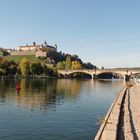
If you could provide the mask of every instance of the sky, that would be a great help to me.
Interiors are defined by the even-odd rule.
[[[58,51],[62,51],[66,53],[76,54],[85,62],[90,62],[100,67],[104,66],[105,68],[124,67],[140,67],[140,1],[138,0],[0,0],[0,47],[7,48],[15,48],[21,45],[32,44],[34,41],[39,44],[43,43],[46,40],[48,44],[52,45],[57,44],[58,46]]]

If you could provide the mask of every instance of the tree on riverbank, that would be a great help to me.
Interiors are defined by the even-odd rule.
[[[65,61],[61,61],[63,62],[58,62],[56,67],[58,68],[56,69],[65,69],[66,66]]]
[[[30,64],[30,72],[34,75],[38,75],[43,74],[44,70],[43,71],[43,66],[39,63],[34,63]]]
[[[96,69],[97,67],[89,62],[87,63],[83,63],[80,58],[76,55],[70,56],[72,55],[67,55],[66,59],[64,60],[66,61],[59,61],[56,66],[57,69],[63,69],[67,70],[74,69],[72,70],[77,69],[83,69],[81,68],[86,69]]]
[[[65,69],[67,70],[71,69],[71,56],[69,55],[67,55],[65,63]]]
[[[72,61],[71,69],[74,70],[78,69],[82,69],[82,64],[81,66],[80,62],[76,61]]]
[[[72,69],[73,70],[78,69],[82,69],[82,65],[79,61],[75,60],[77,61],[72,61],[70,56],[68,55],[66,59],[66,61],[58,62],[56,67],[58,68],[56,69],[64,69],[68,70]]]
[[[21,72],[23,76],[27,76],[29,74],[30,70],[29,61],[25,58],[23,58],[20,63],[20,66]]]
[[[17,65],[18,66],[14,61],[7,61],[1,58],[0,61],[0,75],[5,75],[3,76],[9,75],[16,74],[16,73],[18,69]]]

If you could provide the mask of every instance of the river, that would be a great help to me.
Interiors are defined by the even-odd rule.
[[[92,140],[96,134],[99,128],[99,122],[100,118],[104,117],[117,93],[118,93],[123,86],[125,82],[117,80],[111,81],[107,81],[86,79],[80,80],[60,79],[58,80],[54,79],[26,80],[24,79],[19,81],[20,82],[21,90],[19,94],[16,91],[16,85],[18,81],[12,79],[0,80],[0,140]]]

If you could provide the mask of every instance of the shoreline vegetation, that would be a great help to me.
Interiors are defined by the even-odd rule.
[[[67,77],[65,77],[59,74],[58,71],[59,70],[66,70],[85,69],[96,69],[96,66],[88,62],[89,63],[83,63],[83,61],[76,55],[65,54],[61,52],[53,52],[49,53],[47,57],[40,57],[38,58],[34,56],[14,56],[10,55],[3,57],[0,58],[0,79],[5,78],[50,78],[48,79],[57,78],[90,78],[89,75],[84,74],[80,73],[76,73]]]
[[[66,76],[68,77],[60,76],[55,77],[51,76],[39,75],[34,76],[36,75],[21,76],[23,75],[14,75],[0,76],[0,80],[5,79],[17,79],[15,80],[24,79],[74,79],[72,78],[77,79],[83,79],[81,78],[87,79],[91,79],[91,77],[85,74],[84,75],[78,73],[78,74],[73,75],[75,76]]]

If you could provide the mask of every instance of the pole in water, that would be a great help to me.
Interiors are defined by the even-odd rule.
[[[20,86],[19,81],[16,86],[17,93],[19,94],[21,89]]]

